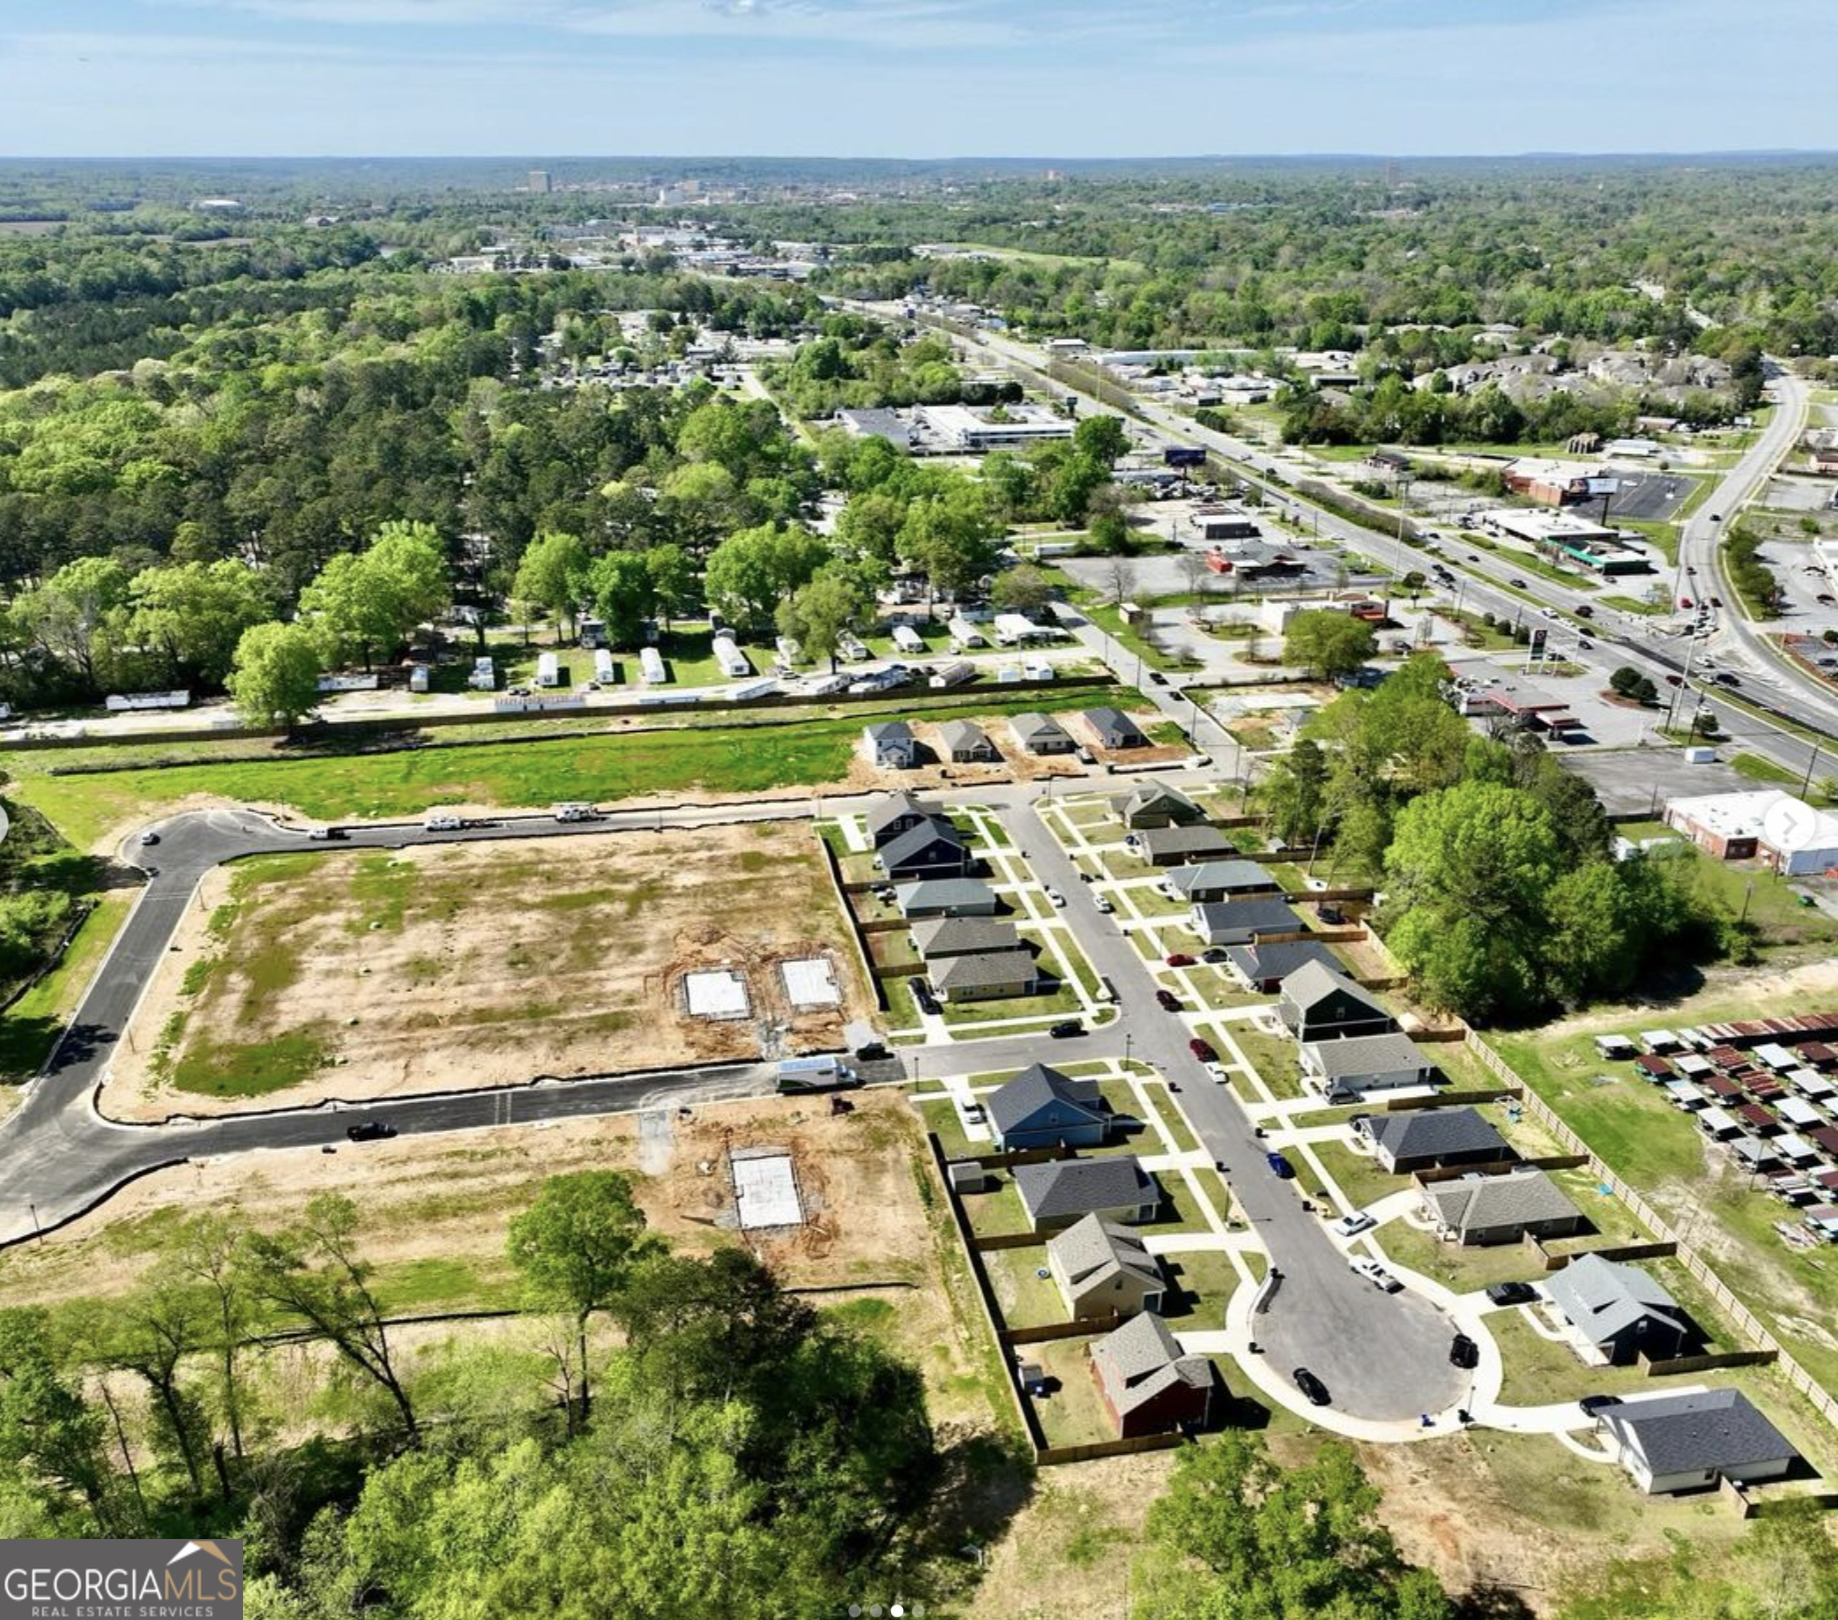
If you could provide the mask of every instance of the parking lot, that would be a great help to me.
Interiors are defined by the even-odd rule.
[[[1609,501],[1607,522],[1612,525],[1616,518],[1646,521],[1668,521],[1695,491],[1698,482],[1696,478],[1673,472],[1639,472],[1620,467],[1604,468],[1604,476],[1614,476],[1620,485]],[[1586,502],[1576,510],[1587,516],[1600,516],[1600,502]]]
[[[1692,764],[1685,759],[1683,751],[1666,746],[1611,751],[1582,751],[1557,754],[1561,764],[1593,786],[1609,815],[1650,814],[1672,797],[1726,793],[1752,789],[1756,785],[1724,763]]]

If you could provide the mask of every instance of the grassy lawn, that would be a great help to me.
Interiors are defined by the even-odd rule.
[[[1039,696],[1003,698],[991,693],[966,702],[937,703],[916,698],[887,706],[778,712],[778,718],[797,717],[797,724],[662,724],[651,730],[434,747],[406,747],[388,752],[259,757],[53,777],[45,767],[170,757],[170,749],[94,748],[18,756],[13,796],[41,810],[74,844],[87,848],[112,826],[147,817],[192,794],[292,806],[310,818],[327,820],[409,816],[441,803],[480,803],[507,807],[543,807],[561,800],[608,800],[691,791],[738,794],[829,783],[847,776],[864,723],[891,713],[910,720],[960,717],[989,719],[1040,705]],[[1093,687],[1081,702],[1128,701],[1128,694]]]
[[[1409,1177],[1393,1175],[1378,1165],[1374,1159],[1338,1142],[1311,1143],[1308,1150],[1314,1154],[1325,1171],[1346,1196],[1350,1208],[1362,1208],[1393,1192],[1410,1186]]]
[[[1145,1223],[1141,1230],[1157,1232],[1188,1231],[1205,1232],[1211,1229],[1184,1177],[1177,1170],[1157,1173],[1156,1178],[1163,1190],[1163,1202],[1156,1221]]]
[[[961,1158],[992,1150],[990,1141],[974,1142],[965,1135],[956,1107],[951,1102],[942,1100],[930,1100],[913,1103],[928,1130],[937,1136],[947,1158]]]
[[[1238,1274],[1229,1257],[1219,1251],[1196,1251],[1163,1257],[1163,1271],[1180,1292],[1168,1300],[1163,1314],[1177,1331],[1192,1331],[1221,1328],[1226,1307],[1237,1286]]]
[[[1653,616],[1663,615],[1668,609],[1664,603],[1654,603],[1620,594],[1611,594],[1598,599],[1602,606],[1640,615]]]
[[[974,1233],[980,1236],[991,1236],[1025,1232],[1032,1229],[1018,1193],[1010,1176],[1002,1171],[994,1174],[994,1190],[978,1194],[965,1194],[963,1203]]]
[[[1216,1011],[1267,1003],[1272,999],[1263,993],[1246,989],[1225,968],[1207,965],[1187,971],[1189,982],[1193,985],[1203,1006]]]
[[[1204,1168],[1193,1172],[1193,1178],[1210,1205],[1223,1221],[1230,1221],[1233,1207],[1233,1200],[1227,1181],[1213,1168]]]
[[[1069,1317],[1063,1297],[1050,1277],[1042,1278],[1037,1273],[1046,1267],[1046,1250],[1043,1246],[986,1252],[983,1259],[1005,1322],[1009,1327],[1034,1327],[1067,1321]]]
[[[1049,1446],[1081,1445],[1116,1438],[1115,1427],[1104,1410],[1090,1367],[1088,1353],[1093,1338],[1074,1338],[1021,1347],[1024,1360],[1038,1364],[1058,1385],[1048,1398],[1033,1403]]]
[[[1200,1145],[1179,1107],[1178,1099],[1166,1092],[1165,1088],[1149,1087],[1146,1093],[1157,1116],[1167,1130],[1177,1152],[1195,1152]]]
[[[1126,891],[1127,899],[1120,893],[1112,896],[1120,911],[1133,907],[1138,915],[1147,918],[1176,918],[1185,916],[1190,910],[1189,903],[1169,898],[1154,886],[1137,884]]]
[[[1083,1012],[1083,1006],[1071,985],[1062,984],[1052,994],[1013,998],[1001,998],[963,1003],[943,1003],[942,1010],[945,1021],[951,1027],[973,1026],[994,1020],[1068,1015]]]
[[[1544,1275],[1538,1262],[1519,1244],[1465,1247],[1454,1243],[1447,1243],[1403,1223],[1392,1222],[1373,1236],[1387,1257],[1401,1268],[1416,1271],[1459,1292],[1470,1292],[1503,1280],[1534,1280]]]
[[[1288,1037],[1274,1036],[1259,1030],[1236,1024],[1231,1027],[1231,1037],[1260,1076],[1273,1096],[1279,1099],[1299,1098],[1303,1095],[1300,1064],[1294,1041]]]
[[[87,917],[56,968],[28,990],[0,1018],[0,1082],[26,1081],[39,1070],[130,910],[134,895],[120,892],[105,895]]]

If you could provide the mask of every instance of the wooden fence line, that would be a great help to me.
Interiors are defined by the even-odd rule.
[[[1595,1154],[1585,1141],[1523,1081],[1516,1071],[1470,1028],[1466,1036],[1467,1048],[1504,1082],[1519,1089],[1521,1105],[1559,1140],[1584,1156],[1593,1174],[1640,1219],[1655,1236],[1675,1244],[1675,1257],[1705,1290],[1755,1348],[1775,1352],[1774,1364],[1791,1387],[1797,1390],[1834,1429],[1838,1429],[1838,1402],[1782,1344],[1770,1329],[1733,1292],[1700,1253],[1690,1246],[1647,1200]]]

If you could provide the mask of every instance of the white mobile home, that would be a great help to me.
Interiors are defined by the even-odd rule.
[[[898,651],[915,655],[923,654],[926,650],[926,645],[923,639],[915,629],[908,625],[901,624],[892,627],[891,638]]]
[[[752,665],[729,633],[723,632],[714,635],[711,651],[724,675],[730,678],[741,678],[753,673]]]
[[[647,684],[662,684],[668,681],[669,675],[663,657],[655,646],[647,646],[640,650],[639,659],[641,678]]]
[[[543,688],[557,688],[561,683],[559,662],[556,653],[546,651],[539,656],[536,673],[536,683]]]
[[[616,667],[613,654],[604,647],[594,651],[594,679],[602,685],[612,685],[616,680]]]

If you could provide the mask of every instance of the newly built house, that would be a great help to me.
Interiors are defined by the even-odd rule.
[[[1045,1163],[1016,1165],[1012,1174],[1030,1229],[1040,1232],[1060,1230],[1093,1213],[1113,1222],[1146,1222],[1154,1219],[1162,1201],[1162,1191],[1154,1176],[1144,1170],[1135,1154],[1100,1158],[1059,1160]]]
[[[1040,713],[1027,713],[1011,717],[1009,721],[1010,732],[1017,746],[1027,753],[1038,755],[1053,755],[1074,753],[1076,745],[1071,735],[1051,717]]]
[[[1691,1394],[1636,1399],[1603,1409],[1597,1418],[1623,1466],[1641,1489],[1652,1495],[1713,1487],[1724,1479],[1743,1484],[1785,1477],[1800,1459],[1797,1452],[1773,1424],[1736,1389],[1713,1389]]]
[[[1156,783],[1143,783],[1128,794],[1113,799],[1112,807],[1127,829],[1135,830],[1197,823],[1205,819],[1205,812],[1195,801],[1176,788]]]
[[[1587,1227],[1586,1219],[1559,1187],[1542,1170],[1526,1169],[1499,1175],[1468,1175],[1424,1188],[1423,1211],[1444,1239],[1472,1246],[1515,1242],[1528,1235],[1541,1239],[1573,1235]]]
[[[983,917],[996,915],[1001,908],[999,897],[986,881],[978,878],[953,877],[906,882],[895,891],[895,902],[908,920],[938,917]]]
[[[865,824],[873,845],[877,849],[914,827],[931,819],[934,813],[911,792],[903,791],[885,794],[877,798],[865,815]]]
[[[1090,1214],[1050,1239],[1046,1245],[1048,1266],[1074,1320],[1129,1316],[1145,1311],[1160,1311],[1168,1288],[1158,1262],[1135,1233],[1122,1226]]]
[[[864,754],[871,765],[886,769],[914,769],[919,763],[918,743],[909,724],[903,721],[888,721],[869,724],[864,728],[863,745]]]
[[[1344,970],[1327,946],[1311,940],[1284,940],[1228,948],[1227,964],[1233,974],[1247,990],[1262,994],[1274,994],[1288,976],[1307,963],[1318,963],[1338,973]]]
[[[875,861],[891,881],[964,875],[973,861],[957,828],[944,816],[930,816],[892,838],[875,852]]]
[[[1144,1312],[1090,1346],[1091,1367],[1101,1400],[1115,1424],[1119,1439],[1205,1426],[1210,1418],[1215,1376],[1213,1364],[1203,1355],[1183,1353],[1171,1330],[1159,1315]]]
[[[1104,1144],[1112,1128],[1112,1115],[1095,1080],[1075,1080],[1046,1065],[1035,1064],[988,1095],[985,1106],[988,1124],[998,1152],[1057,1146],[1092,1147]]]
[[[1013,924],[1005,920],[971,917],[942,917],[917,923],[910,929],[910,935],[922,958],[928,962],[963,955],[1011,952],[1022,948],[1022,942]]]
[[[1228,947],[1249,945],[1269,937],[1307,932],[1303,923],[1283,898],[1262,897],[1228,901],[1197,903],[1190,908],[1188,926],[1208,946]]]
[[[1217,829],[1207,823],[1149,828],[1137,835],[1137,846],[1142,857],[1154,866],[1169,867],[1200,861],[1211,861],[1233,854],[1233,847]]]
[[[967,720],[952,720],[942,724],[939,729],[941,745],[946,758],[953,763],[1000,763],[1001,756],[995,745],[979,725]]]
[[[1388,1032],[1395,1026],[1392,1017],[1375,999],[1345,975],[1318,961],[1302,965],[1282,981],[1279,990],[1278,1015],[1290,1032],[1303,1042]]]
[[[1544,1290],[1578,1335],[1579,1350],[1587,1348],[1590,1361],[1616,1364],[1634,1361],[1641,1353],[1654,1360],[1683,1355],[1698,1335],[1692,1319],[1655,1276],[1638,1266],[1587,1254],[1575,1259],[1548,1279]]]
[[[997,952],[953,955],[928,966],[928,979],[939,1000],[954,1003],[978,1000],[1002,999],[1036,994],[1042,988],[1043,976],[1032,953],[1024,948]]]
[[[1304,1074],[1329,1101],[1353,1100],[1378,1091],[1430,1084],[1435,1074],[1434,1064],[1408,1036],[1393,1032],[1334,1038],[1302,1043],[1300,1054]]]
[[[1113,707],[1103,706],[1084,711],[1083,719],[1099,746],[1116,751],[1148,747],[1149,739],[1136,723],[1121,711]]]
[[[1372,1143],[1375,1161],[1389,1171],[1400,1174],[1467,1164],[1498,1163],[1514,1156],[1501,1134],[1472,1107],[1368,1115],[1364,1121],[1364,1132]]]
[[[1248,860],[1227,859],[1201,861],[1171,868],[1158,882],[1159,889],[1170,898],[1191,903],[1212,902],[1276,895],[1281,892],[1278,884],[1262,865]]]

